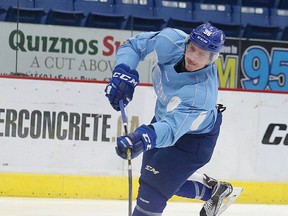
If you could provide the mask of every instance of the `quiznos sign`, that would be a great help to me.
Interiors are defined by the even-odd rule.
[[[16,50],[18,49],[22,52],[37,52],[60,53],[78,54],[81,55],[85,54],[94,55],[98,54],[99,49],[98,40],[88,40],[80,38],[76,39],[69,37],[42,36],[36,35],[26,35],[23,31],[19,30],[15,30],[10,33],[9,38],[9,45],[11,49]],[[103,49],[102,54],[104,56],[109,56],[113,55],[115,51],[120,45],[120,41],[113,42],[114,38],[111,36],[105,36],[103,39],[103,44],[107,51]]]
[[[43,139],[68,140],[91,141],[98,141],[109,142],[110,140],[107,135],[107,131],[112,127],[108,123],[111,118],[111,114],[82,113],[59,111],[48,111],[34,110],[20,109],[22,110],[0,108],[0,137]]]
[[[1,24],[1,29],[0,36],[4,42],[1,46],[5,53],[0,54],[3,64],[0,63],[0,75],[6,75],[14,72],[16,63],[15,52],[18,51],[17,66],[17,73],[25,74],[34,77],[71,79],[82,80],[108,80],[111,76],[111,72],[116,65],[115,55],[118,48],[131,34],[116,34],[116,32],[111,30],[103,30],[87,29],[74,31],[73,27],[51,26],[24,24],[19,29],[15,29],[15,26],[8,23]],[[69,33],[73,31],[73,35]]]
[[[45,78],[55,78],[81,80],[109,80],[111,77],[111,73],[116,64],[115,54],[120,45],[131,36],[131,32],[124,30],[117,30],[73,27],[49,25],[37,25],[22,23],[19,29],[15,29],[15,24],[7,22],[0,22],[0,26],[1,50],[5,50],[5,52],[0,52],[0,75],[9,75],[16,72],[26,76]],[[150,76],[152,62],[141,62],[138,67],[141,82],[151,83]],[[14,54],[18,51],[18,55]]]

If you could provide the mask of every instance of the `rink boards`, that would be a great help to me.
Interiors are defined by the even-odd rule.
[[[19,79],[0,78],[0,85],[1,91],[6,93],[0,95],[0,163],[0,195],[6,196],[58,197],[81,198],[127,199],[127,163],[116,156],[114,148],[115,144],[115,138],[122,133],[121,120],[120,114],[113,110],[108,103],[104,95],[105,83],[66,81]],[[278,93],[220,90],[218,102],[227,106],[223,119],[223,124],[218,143],[211,161],[202,171],[222,180],[230,180],[235,186],[244,187],[244,192],[237,202],[246,203],[288,203],[288,177],[287,173],[288,157],[287,130],[288,119],[287,114],[288,94]],[[129,131],[133,131],[138,125],[149,122],[153,115],[155,96],[151,86],[140,86],[136,88],[134,99],[127,109]],[[141,156],[133,160],[134,189],[132,196],[136,196]]]

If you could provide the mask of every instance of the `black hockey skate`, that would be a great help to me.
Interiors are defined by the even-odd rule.
[[[200,212],[200,216],[217,216],[225,210],[231,203],[223,210],[219,211],[222,204],[225,199],[232,193],[233,189],[232,185],[230,183],[224,182],[220,182],[204,174],[205,175],[205,179],[204,180],[207,184],[209,186],[213,188],[212,195],[210,199],[204,203],[204,204]]]

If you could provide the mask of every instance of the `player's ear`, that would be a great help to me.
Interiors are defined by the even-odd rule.
[[[187,46],[190,42],[191,41],[189,36],[187,36],[184,42]]]

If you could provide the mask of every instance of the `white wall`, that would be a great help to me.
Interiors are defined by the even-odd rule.
[[[105,84],[84,82],[72,82],[1,78],[0,83],[0,142],[0,172],[39,173],[60,174],[93,175],[103,176],[110,175],[126,175],[126,162],[117,156],[114,149],[116,136],[120,134],[121,127],[120,114],[111,108],[104,94]],[[211,175],[224,179],[254,181],[288,181],[287,167],[288,163],[288,145],[283,144],[288,129],[279,130],[276,126],[269,141],[274,141],[275,137],[283,137],[279,145],[269,145],[261,143],[268,125],[272,123],[284,125],[288,124],[287,110],[288,106],[288,94],[235,91],[219,91],[219,103],[226,105],[227,109],[224,113],[222,130],[212,160],[203,170]],[[137,86],[133,100],[127,108],[127,115],[129,119],[129,130],[132,122],[132,130],[139,124],[148,123],[153,115],[155,97],[152,87]],[[56,124],[49,129],[55,130],[55,134],[48,138],[48,134],[44,133],[43,126],[44,116],[48,117],[48,114],[57,116],[60,124]],[[141,156],[133,160],[133,174],[138,177],[141,160]],[[70,119],[75,125],[70,137],[65,135],[65,130],[69,131],[69,123]]]

